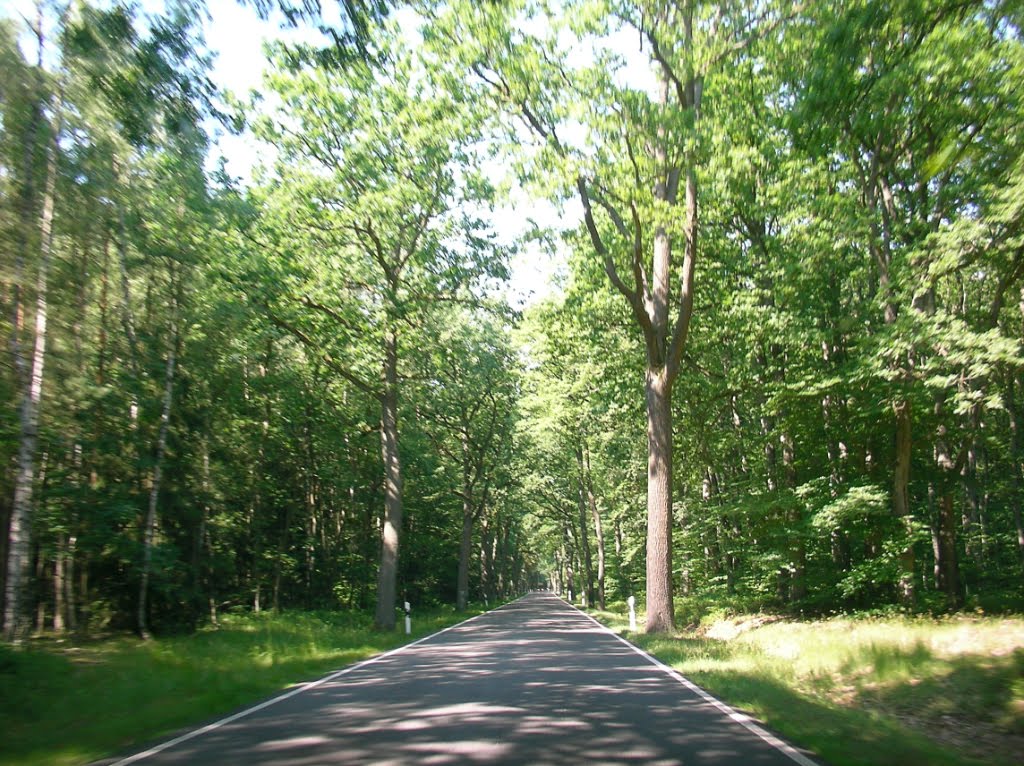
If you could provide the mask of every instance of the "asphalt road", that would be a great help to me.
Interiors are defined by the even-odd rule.
[[[249,764],[265,766],[310,766],[317,764],[619,764],[747,766],[812,766],[814,760],[717,702],[554,595],[536,593],[396,651],[358,665],[140,753],[106,764]]]

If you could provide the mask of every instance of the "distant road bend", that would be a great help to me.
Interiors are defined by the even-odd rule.
[[[711,698],[554,595],[534,592],[517,601],[408,646],[357,665],[129,757],[103,763],[128,766],[240,764],[270,766],[309,766],[324,764],[616,764],[747,766],[816,766],[813,759]]]

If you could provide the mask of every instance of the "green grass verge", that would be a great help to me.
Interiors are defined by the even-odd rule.
[[[413,615],[413,634],[373,632],[369,615],[323,612],[223,616],[220,626],[189,635],[143,642],[133,637],[120,637],[91,642],[40,640],[19,651],[0,645],[0,761],[3,766],[63,766],[85,763],[216,717],[269,696],[296,683],[314,680],[329,672],[396,647],[475,615],[483,608],[457,614],[451,609]]]
[[[1017,763],[1024,748],[1024,619],[967,617],[943,618],[834,618],[811,622],[787,620],[759,615],[721,620],[668,638],[629,633],[625,607],[613,605],[605,612],[592,612],[595,617],[727,703],[750,714],[834,766],[904,766],[920,764],[942,766],[993,766]]]

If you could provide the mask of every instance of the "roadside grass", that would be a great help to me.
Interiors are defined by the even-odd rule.
[[[838,617],[815,621],[800,621],[763,615],[749,615],[711,621],[672,637],[654,637],[629,632],[625,606],[613,605],[592,615],[727,703],[754,716],[784,736],[814,752],[832,766],[904,766],[922,764],[961,766],[1017,764],[1024,749],[1024,619],[957,616],[939,619],[907,617],[865,618]]]
[[[314,680],[331,671],[394,648],[482,612],[483,608],[457,613],[450,609],[414,614],[412,636],[406,637],[401,629],[386,633],[372,630],[370,615],[326,612],[288,612],[222,616],[219,627],[205,628],[196,633],[144,642],[131,636],[92,641],[41,639],[18,651],[0,644],[0,762],[4,766],[67,766],[89,762],[166,735],[183,727],[204,722],[270,696],[294,684]]]

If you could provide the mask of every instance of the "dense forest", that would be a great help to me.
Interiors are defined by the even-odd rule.
[[[316,3],[255,3],[271,20],[323,29],[324,45],[274,43],[259,93],[224,95],[211,83],[201,1],[168,2],[157,14],[123,2],[40,3],[37,17],[0,19],[0,234],[5,362],[0,368],[0,518],[3,524],[3,635],[13,641],[33,631],[185,631],[231,609],[373,609],[378,627],[394,628],[397,604],[491,602],[546,586],[592,606],[634,595],[646,606],[647,631],[667,631],[709,602],[812,614],[886,608],[927,611],[1024,607],[1024,45],[1024,4],[1015,0],[680,0],[340,1],[341,26],[327,26]],[[563,277],[552,295],[522,307],[508,300],[511,256],[543,246],[567,259]],[[563,227],[528,229],[509,243],[497,218],[514,189],[561,206]],[[241,131],[262,158],[251,179],[232,178],[216,158],[215,132]]]

